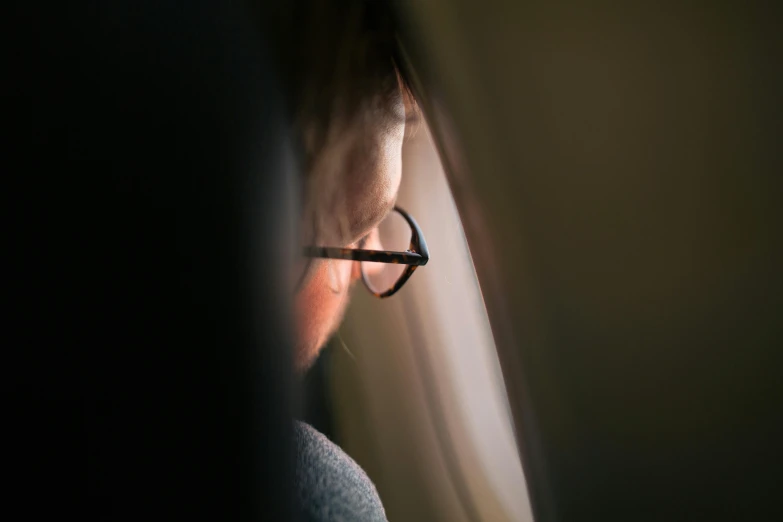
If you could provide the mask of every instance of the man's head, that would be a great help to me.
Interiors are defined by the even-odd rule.
[[[336,246],[382,248],[376,241],[377,234],[373,234],[374,229],[393,208],[401,180],[401,153],[405,127],[404,108],[401,96],[396,96],[382,111],[372,110],[361,117],[355,128],[348,128],[324,149],[324,163],[316,165],[324,172],[315,172],[310,182],[310,216],[313,220],[315,243],[322,246]],[[348,302],[350,287],[361,275],[358,262],[339,260],[315,259],[310,261],[310,266],[296,297],[297,346],[295,356],[297,368],[304,369],[312,363],[319,350],[338,327]],[[329,171],[339,166],[338,171]]]
[[[282,47],[280,60],[291,98],[291,108],[306,161],[303,188],[302,245],[354,247],[361,241],[369,248],[376,247],[372,231],[393,208],[401,179],[401,152],[406,120],[413,105],[407,83],[396,67],[396,29],[386,1],[360,0],[341,2],[340,9],[323,0],[300,0],[282,9],[276,29],[289,44]],[[295,357],[297,369],[305,369],[315,360],[319,350],[338,327],[346,307],[351,286],[360,276],[358,262],[318,259],[302,260],[302,275],[296,298],[297,343]]]

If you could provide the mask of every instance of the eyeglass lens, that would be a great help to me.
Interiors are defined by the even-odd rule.
[[[387,217],[383,220],[375,231],[369,236],[365,247],[366,249],[398,252],[404,252],[410,248],[412,230],[408,222],[400,213],[395,210],[389,213]],[[399,264],[362,261],[361,267],[368,285],[373,292],[382,293],[392,288],[405,271],[407,265]]]

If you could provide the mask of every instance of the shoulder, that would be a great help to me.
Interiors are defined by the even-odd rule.
[[[321,522],[336,521],[386,521],[385,512],[375,487],[364,471],[345,453],[339,447],[309,425],[296,421],[294,427],[294,435],[296,455],[296,496],[305,520]]]

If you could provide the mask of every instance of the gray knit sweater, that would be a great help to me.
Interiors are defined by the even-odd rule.
[[[386,515],[375,487],[363,470],[344,452],[336,445],[310,426],[300,422],[295,422],[296,476],[296,497],[302,513],[302,520],[310,522],[351,522],[355,521],[386,522]]]

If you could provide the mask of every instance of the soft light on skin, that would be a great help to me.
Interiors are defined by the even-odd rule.
[[[364,123],[356,132],[346,133],[345,139],[350,142],[340,144],[346,151],[345,163],[348,167],[342,179],[348,205],[346,218],[354,241],[347,247],[357,248],[356,241],[367,235],[366,249],[382,249],[376,234],[371,233],[394,206],[402,175],[402,147],[405,130],[405,114],[408,104],[401,95],[382,118],[374,114],[362,119]],[[305,282],[297,294],[295,304],[295,314],[297,341],[295,352],[295,364],[297,371],[304,371],[312,365],[320,350],[339,326],[349,301],[350,290],[354,283],[361,278],[360,264],[354,261],[315,259],[311,268],[312,274]]]

